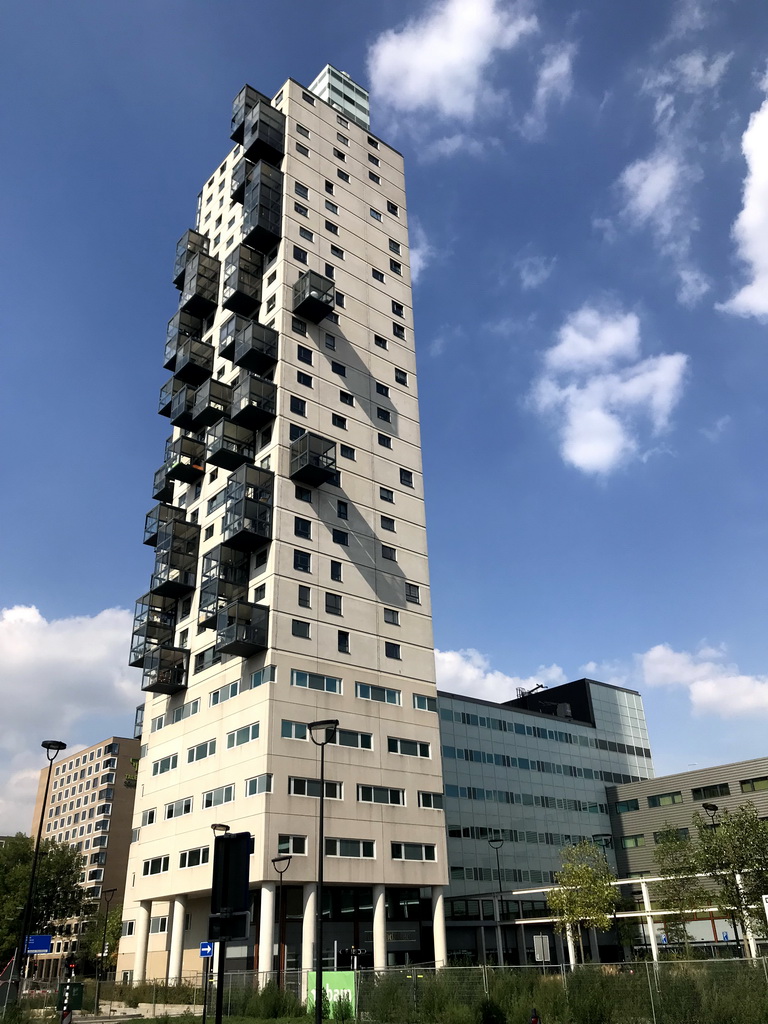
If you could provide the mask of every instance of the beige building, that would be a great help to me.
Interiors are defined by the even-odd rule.
[[[143,667],[144,727],[118,976],[175,979],[200,971],[199,942],[207,940],[214,823],[252,833],[252,926],[249,938],[228,948],[228,968],[313,968],[320,749],[309,740],[308,723],[332,718],[340,722],[336,742],[326,747],[324,963],[332,964],[335,950],[356,946],[368,949],[363,965],[445,960],[443,893],[447,869],[417,396],[403,157],[368,130],[368,95],[346,76],[327,66],[309,90],[289,79],[272,100],[246,85],[235,101],[231,128],[235,144],[201,190],[195,227],[180,241],[173,278],[181,293],[179,310],[170,322],[165,366],[174,373],[161,392],[160,410],[174,427],[154,483],[158,505],[148,514],[145,541],[157,549],[150,592],[138,601],[131,663]],[[275,856],[290,855],[277,922]]]
[[[80,882],[99,913],[104,911],[103,893],[115,889],[109,901],[113,909],[123,901],[134,806],[135,789],[125,786],[125,779],[134,773],[133,761],[139,756],[139,739],[113,736],[65,758],[54,765],[47,802],[43,804],[48,767],[41,770],[31,832],[35,837],[43,815],[43,837],[67,844],[81,852],[83,865]],[[88,919],[83,918],[54,925],[51,954],[35,954],[35,975],[41,978],[58,977],[63,962],[70,956],[77,956],[81,932]]]

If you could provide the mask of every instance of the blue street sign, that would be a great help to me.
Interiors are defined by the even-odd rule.
[[[722,937],[723,941],[728,941],[729,937],[729,933],[727,931],[723,931],[722,933]]]
[[[51,953],[52,936],[48,935],[29,935],[27,938],[26,951],[28,954],[37,953]]]
[[[661,940],[663,944],[667,944],[668,942],[668,938],[666,934],[662,934],[661,939]]]
[[[200,942],[200,957],[204,958],[208,958],[213,956],[213,942]]]

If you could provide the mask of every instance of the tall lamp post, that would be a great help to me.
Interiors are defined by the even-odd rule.
[[[710,820],[710,825],[713,829],[717,829],[721,823],[715,820],[719,812],[719,805],[712,803],[703,803],[702,807],[707,814]],[[731,915],[731,921],[734,933],[734,939],[737,956],[741,958],[742,954],[741,945],[738,936],[738,931],[736,919],[734,910]]]
[[[323,936],[323,893],[324,871],[324,809],[325,787],[325,748],[328,743],[335,741],[339,720],[322,720],[308,724],[309,733],[313,743],[320,748],[320,783],[319,804],[318,849],[316,925],[316,941],[315,945],[316,969],[315,1020],[317,1024],[322,1024],[323,1018],[322,1014]]]
[[[284,916],[282,895],[283,883],[283,875],[290,865],[292,860],[292,855],[280,855],[272,859],[272,864],[279,876],[278,891],[277,917],[278,921],[278,949],[277,980],[278,988],[282,988],[283,972],[282,966],[283,958],[284,936]]]
[[[499,891],[498,910],[498,915],[496,925],[496,934],[499,966],[504,967],[503,937],[502,930],[503,896],[499,851],[504,844],[504,839],[500,836],[496,836],[488,839],[488,844],[495,851],[496,857],[498,884]]]
[[[94,1013],[98,1015],[99,1009],[99,998],[101,975],[100,965],[105,955],[106,938],[108,922],[109,906],[117,891],[116,887],[106,890],[101,894],[106,904],[101,949],[101,954],[96,966],[96,978],[94,1004]]]
[[[226,946],[226,940],[219,938],[218,943],[218,964],[216,990],[215,1017],[215,1024],[221,1024],[223,1015],[223,994],[225,974]],[[227,835],[230,831],[230,826],[226,824],[212,824],[211,828],[216,837]]]
[[[14,957],[12,975],[9,984],[9,990],[14,989],[14,1000],[18,998],[22,974],[21,965],[24,961],[26,953],[26,945],[32,914],[33,897],[38,863],[44,816],[50,784],[53,763],[60,752],[66,749],[66,743],[56,740],[44,740],[40,745],[46,752],[48,763],[48,768],[43,798],[40,811],[40,818],[34,851],[27,896],[23,914],[22,925]]]

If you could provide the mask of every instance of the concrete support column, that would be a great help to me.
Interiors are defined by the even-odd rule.
[[[643,901],[644,910],[646,915],[646,926],[649,942],[654,963],[658,963],[658,947],[656,941],[652,911],[647,882],[641,880],[640,884]]]
[[[134,982],[144,982],[146,975],[146,965],[150,920],[152,901],[141,901],[137,907],[135,923],[135,948],[133,978]]]
[[[259,940],[258,967],[260,988],[269,981],[273,968],[274,938],[275,892],[275,882],[265,882],[261,886],[260,895]]]
[[[573,935],[573,928],[568,922],[566,925],[566,936],[569,960],[569,965],[571,970],[574,970],[577,961]]]
[[[447,966],[447,945],[444,906],[444,886],[433,886],[431,890],[433,926],[433,932],[435,967],[439,969]]]
[[[385,885],[373,885],[373,943],[374,971],[384,971],[387,966],[386,917]]]
[[[527,952],[525,934],[525,925],[521,923],[516,927],[516,934],[519,964],[524,967],[527,963]]]
[[[169,984],[176,984],[181,980],[184,943],[184,931],[187,903],[185,895],[175,896],[171,902],[172,914],[171,927],[170,948],[167,979]]]
[[[302,935],[301,967],[302,973],[302,1001],[306,1002],[307,992],[307,973],[314,968],[314,948],[316,905],[316,883],[305,883],[303,887],[303,912]]]
[[[589,928],[588,932],[590,952],[591,959],[593,963],[599,963],[601,962],[596,930],[595,928]]]

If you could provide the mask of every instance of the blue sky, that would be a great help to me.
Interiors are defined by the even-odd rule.
[[[0,12],[3,162],[0,219],[3,226],[2,411],[5,449],[0,568],[0,689],[9,727],[0,738],[0,832],[28,825],[37,743],[49,731],[76,745],[130,730],[140,674],[125,667],[133,602],[146,588],[152,553],[139,540],[168,423],[155,415],[165,324],[175,310],[171,271],[175,241],[194,220],[196,193],[226,152],[230,102],[245,81],[270,94],[289,76],[306,84],[330,61],[372,91],[372,129],[404,153],[407,169],[425,473],[438,671],[442,687],[505,700],[517,686],[593,675],[643,692],[658,773],[763,755],[768,705],[766,637],[766,323],[768,307],[768,6],[761,0],[622,1],[390,0],[385,4],[338,0],[329,6],[188,0],[51,4],[30,0]]]

